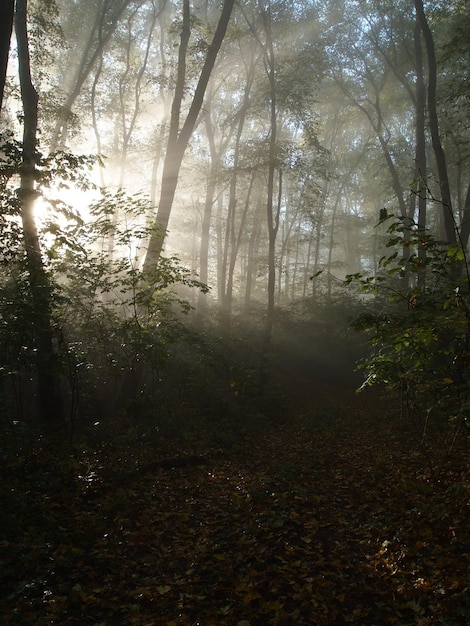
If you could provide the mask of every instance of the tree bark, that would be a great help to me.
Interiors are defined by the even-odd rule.
[[[27,0],[16,0],[15,27],[17,43],[20,87],[24,118],[22,162],[20,166],[20,186],[18,192],[19,196],[27,266],[31,292],[33,315],[32,323],[36,346],[39,417],[46,422],[59,418],[62,412],[61,401],[56,381],[57,367],[57,356],[54,350],[53,331],[51,319],[50,285],[43,263],[34,215],[34,206],[37,195],[36,186],[36,178],[38,107],[38,96],[31,79],[29,48],[27,25]]]

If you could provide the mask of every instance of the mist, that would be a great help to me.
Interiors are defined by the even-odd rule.
[[[463,2],[317,0],[213,1],[169,0],[9,0],[1,7],[0,92],[0,465],[5,503],[4,623],[223,625],[463,624],[469,611],[467,503],[470,390],[470,276],[468,242],[470,234],[469,9]]]

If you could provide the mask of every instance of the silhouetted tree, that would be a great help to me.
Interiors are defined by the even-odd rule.
[[[10,44],[14,18],[14,10],[15,0],[4,0],[0,5],[0,114],[2,107],[5,83],[9,56]]]
[[[53,420],[60,417],[62,409],[56,378],[58,373],[57,366],[57,356],[54,349],[53,332],[51,317],[51,291],[48,277],[43,262],[34,214],[34,206],[37,195],[36,183],[37,173],[38,95],[31,78],[30,58],[27,23],[27,0],[16,0],[15,27],[17,46],[19,78],[23,111],[23,126],[22,159],[20,166],[20,184],[18,192],[32,305],[31,323],[36,344],[36,363],[38,387],[39,413],[43,420]]]

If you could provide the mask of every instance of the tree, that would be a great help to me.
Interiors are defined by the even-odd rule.
[[[51,312],[51,286],[43,262],[34,214],[34,206],[37,195],[36,184],[37,172],[38,94],[32,82],[31,75],[27,22],[27,0],[16,0],[15,27],[17,45],[19,78],[23,111],[23,126],[22,159],[19,170],[20,182],[18,193],[32,306],[32,320],[37,350],[36,363],[38,387],[39,413],[42,419],[49,421],[60,417],[62,410],[60,397],[56,379],[57,375],[57,355],[54,349],[54,336]]]
[[[423,36],[427,53],[428,77],[428,90],[427,99],[429,119],[429,123],[434,154],[437,166],[445,232],[446,239],[451,244],[456,243],[457,239],[456,226],[456,222],[453,209],[446,158],[442,145],[440,136],[437,106],[437,65],[433,35],[426,18],[423,5],[422,0],[415,0],[415,6],[417,17]]]
[[[454,203],[459,212],[460,236],[464,246],[468,244],[470,227],[470,183],[469,179],[470,137],[468,120],[470,115],[470,99],[468,91],[468,77],[470,69],[470,44],[468,34],[470,26],[470,7],[468,3],[455,0],[439,7],[438,11],[432,13],[435,36],[437,43],[437,59],[439,70],[439,101],[440,127],[448,161],[451,186],[453,191]]]
[[[278,187],[277,202],[275,198],[275,175],[278,165],[276,157],[277,147],[278,115],[277,94],[275,73],[276,67],[272,29],[272,17],[269,3],[266,10],[261,8],[261,16],[266,38],[263,46],[265,69],[269,84],[269,106],[270,112],[267,189],[266,208],[268,235],[268,281],[267,294],[268,298],[265,337],[266,344],[269,346],[271,342],[274,318],[275,296],[275,249],[279,223],[282,194],[282,169],[279,168],[278,177]]]
[[[243,88],[240,103],[236,117],[236,127],[233,138],[234,142],[232,147],[233,155],[231,161],[226,227],[225,233],[219,290],[222,309],[223,324],[228,331],[232,314],[235,267],[251,198],[251,193],[258,168],[253,164],[250,174],[247,174],[247,163],[244,164],[244,182],[245,198],[239,186],[239,180],[242,174],[242,138],[250,105],[250,98],[255,77],[255,69],[257,56],[252,50],[248,60],[242,55],[245,72]],[[241,214],[237,221],[237,214]]]
[[[206,107],[204,118],[206,135],[209,146],[209,154],[210,160],[202,220],[201,225],[201,237],[199,255],[199,277],[202,283],[209,284],[209,263],[210,231],[211,221],[218,179],[218,175],[222,166],[222,157],[225,152],[233,130],[230,128],[226,135],[221,137],[217,143],[216,140],[215,131],[217,124],[212,118],[213,109],[212,104],[212,99],[215,94],[211,94]],[[201,292],[198,301],[198,315],[202,318],[207,307],[207,296]]]
[[[0,7],[0,112],[1,114],[8,62],[10,47],[10,42],[13,28],[15,0],[4,0]]]
[[[186,56],[190,33],[190,13],[189,0],[183,0],[183,19],[179,52],[176,84],[171,116],[169,135],[162,175],[161,190],[156,219],[160,229],[153,234],[149,243],[144,265],[144,269],[149,269],[157,263],[161,253],[177,186],[179,173],[185,152],[198,118],[203,102],[205,92],[223,40],[226,32],[235,0],[224,0],[221,14],[211,43],[208,48],[204,64],[185,120],[180,131],[179,126],[186,74]]]
[[[132,0],[119,0],[115,3],[108,0],[99,0],[95,13],[84,14],[84,4],[80,2],[70,11],[71,19],[75,20],[74,26],[91,23],[90,29],[74,72],[70,72],[70,63],[77,53],[74,49],[64,69],[65,79],[68,85],[66,89],[67,94],[64,102],[58,111],[56,121],[51,140],[51,149],[64,148],[66,143],[73,106],[81,92],[84,85],[116,29],[120,19]],[[90,3],[85,8],[93,11],[94,3]],[[78,45],[83,44],[80,39]]]
[[[388,24],[384,27],[381,23],[381,15],[370,15],[367,11],[367,6],[358,5],[359,13],[355,13],[355,7],[346,1],[344,9],[347,19],[343,25],[342,42],[335,49],[335,53],[340,55],[333,64],[333,75],[339,88],[364,115],[374,132],[389,174],[391,184],[401,215],[408,215],[408,208],[406,202],[406,189],[413,176],[409,174],[406,184],[401,177],[402,164],[398,157],[399,151],[396,147],[401,134],[399,125],[393,122],[394,111],[397,105],[395,85],[395,80],[411,70],[403,65],[397,68],[397,61],[390,58],[389,48],[395,45],[395,32],[392,28],[391,43],[388,39],[384,45],[384,39],[390,36],[390,29]],[[405,98],[415,98],[412,92],[405,84]],[[409,66],[409,58],[404,58]],[[403,94],[397,93],[400,99]]]

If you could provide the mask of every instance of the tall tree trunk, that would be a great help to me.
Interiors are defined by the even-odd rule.
[[[224,303],[223,316],[223,321],[226,331],[230,330],[233,298],[233,289],[235,270],[240,244],[245,225],[251,198],[251,195],[256,173],[252,172],[249,185],[247,191],[243,211],[241,212],[238,233],[235,233],[235,224],[232,225],[232,231],[233,235],[230,253],[230,258],[228,266],[227,281]]]
[[[225,291],[226,261],[224,257],[224,235],[222,227],[223,199],[223,195],[219,194],[217,198],[216,230],[217,269],[217,301],[220,307],[222,305]]]
[[[122,136],[122,144],[120,148],[119,161],[119,169],[118,188],[121,189],[124,184],[124,180],[127,167],[128,152],[140,109],[140,101],[143,77],[147,66],[150,53],[153,34],[158,15],[154,8],[151,18],[145,48],[144,57],[135,79],[133,105],[129,122],[127,121],[126,98],[128,89],[126,85],[128,78],[132,71],[131,66],[132,45],[133,21],[141,5],[138,5],[130,15],[127,22],[128,28],[128,35],[126,53],[126,68],[120,78],[119,85],[119,94]],[[112,222],[113,228],[110,229],[108,240],[108,257],[112,261],[115,251],[115,237],[116,229],[119,219],[119,208],[115,207],[112,217]]]
[[[214,202],[217,179],[217,173],[219,165],[220,153],[216,150],[213,130],[210,119],[210,112],[206,112],[206,132],[209,140],[211,160],[209,167],[208,176],[201,229],[201,235],[199,255],[199,278],[202,283],[208,284],[209,274],[208,268],[209,263],[210,227]],[[197,309],[198,319],[203,319],[205,315],[207,307],[207,294],[199,292]]]
[[[233,152],[233,164],[229,188],[229,196],[225,242],[223,272],[222,276],[223,278],[224,288],[222,306],[222,317],[221,321],[222,325],[227,332],[230,330],[232,310],[233,290],[233,276],[241,233],[237,238],[235,230],[237,206],[237,195],[241,142],[243,132],[249,105],[249,97],[253,83],[254,77],[254,65],[252,61],[250,66],[246,84],[245,83],[243,101],[239,116]],[[252,174],[250,181],[250,187],[247,197],[247,203],[249,199],[254,179]],[[245,211],[242,216],[242,223],[244,223],[247,209],[245,205]]]
[[[184,155],[196,123],[204,99],[204,95],[219,51],[226,32],[235,0],[224,0],[222,11],[211,43],[208,49],[204,63],[187,116],[179,134],[178,131],[182,97],[175,88],[175,95],[168,145],[163,168],[160,198],[156,219],[160,229],[155,231],[151,237],[143,269],[148,270],[156,265],[161,254],[177,186],[179,173]],[[184,11],[183,28],[178,65],[178,76],[177,89],[182,78],[184,87],[187,42],[185,38],[189,35],[189,0],[184,0]]]
[[[443,218],[446,238],[449,243],[457,243],[457,238],[456,225],[453,210],[450,192],[450,188],[445,153],[442,146],[440,136],[437,108],[437,66],[433,36],[425,15],[422,0],[415,0],[415,7],[418,20],[422,31],[427,53],[428,71],[428,108],[429,122],[433,149],[436,161],[438,173],[443,213]]]
[[[34,331],[36,346],[39,416],[48,422],[61,416],[61,402],[56,380],[58,360],[54,350],[53,331],[51,319],[50,284],[43,263],[34,215],[34,206],[37,194],[35,186],[36,172],[36,155],[38,112],[38,96],[31,79],[29,48],[27,28],[27,0],[16,0],[15,27],[17,43],[19,76],[24,119],[22,162],[20,168],[20,179],[19,196],[26,257],[32,299]]]
[[[253,214],[252,227],[248,244],[248,256],[246,268],[246,278],[245,289],[244,306],[247,312],[248,312],[251,306],[251,298],[253,287],[256,281],[256,272],[258,256],[258,249],[261,231],[258,217],[261,213],[262,205],[262,197],[260,188],[258,186],[256,193],[255,210]]]
[[[10,46],[14,17],[14,10],[15,0],[3,0],[0,4],[0,114],[2,108],[6,78]]]
[[[419,23],[417,22],[414,35],[415,43],[416,71],[416,165],[418,172],[417,180],[418,208],[418,230],[424,235],[426,227],[427,215],[427,191],[426,178],[427,172],[425,134],[425,112],[426,98],[421,41],[420,28]],[[418,246],[418,257],[420,260],[420,269],[418,275],[418,286],[424,289],[426,274],[425,268],[426,258],[426,247],[420,242]],[[409,252],[409,247],[405,246],[405,250]],[[408,277],[407,271],[404,278]]]
[[[301,270],[299,264],[299,258],[301,253],[301,249],[303,249],[303,243],[301,240],[301,216],[298,216],[298,230],[295,247],[295,254],[293,266],[292,277],[290,288],[290,299],[295,300],[297,296],[298,289],[297,288],[297,276]],[[303,277],[302,280],[303,283]]]
[[[270,131],[268,155],[268,175],[266,209],[268,233],[268,279],[267,294],[268,298],[265,337],[266,349],[270,350],[273,328],[275,304],[275,282],[276,278],[275,257],[275,247],[279,223],[280,201],[282,190],[282,175],[280,169],[279,176],[279,202],[275,209],[274,204],[274,195],[276,163],[277,131],[278,120],[276,83],[275,72],[275,59],[270,8],[268,6],[268,11],[264,10],[262,14],[264,22],[266,37],[265,63],[269,86],[270,112]]]
[[[312,296],[314,300],[318,297],[317,289],[318,284],[317,277],[320,271],[319,267],[320,256],[321,240],[321,235],[323,226],[324,212],[324,207],[320,212],[314,228],[315,238],[314,263],[313,267],[312,280]]]
[[[466,194],[464,206],[462,211],[461,224],[461,231],[460,236],[463,247],[466,248],[468,244],[470,233],[470,183]]]

